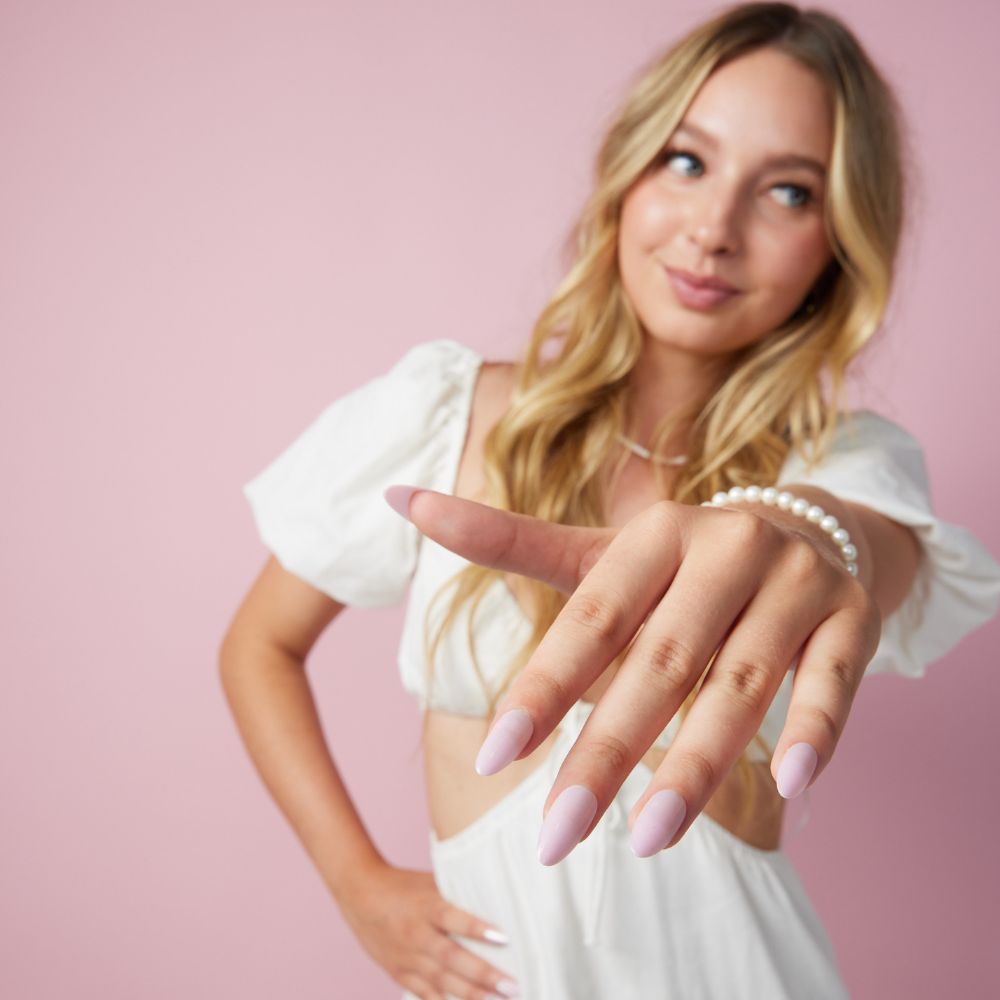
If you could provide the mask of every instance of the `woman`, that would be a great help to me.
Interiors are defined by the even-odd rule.
[[[222,649],[223,684],[254,762],[313,858],[362,945],[408,993],[423,998],[840,997],[846,994],[825,932],[779,845],[783,800],[801,792],[828,764],[865,670],[917,674],[998,608],[1000,568],[969,534],[932,516],[919,444],[903,429],[871,412],[841,412],[844,372],[878,328],[889,294],[904,212],[898,113],[891,94],[852,35],[834,17],[781,4],[750,4],[725,12],[694,31],[642,74],[600,148],[595,188],[576,231],[575,259],[517,364],[492,363],[448,339],[415,346],[391,371],[338,400],[245,489],[264,541],[275,552],[239,610]],[[326,751],[302,666],[316,638],[344,606],[390,604],[411,592],[399,655],[403,681],[423,707],[433,873],[394,869],[372,845]]]

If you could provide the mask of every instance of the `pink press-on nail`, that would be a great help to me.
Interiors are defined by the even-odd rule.
[[[572,785],[563,790],[549,809],[540,832],[538,847],[538,859],[542,865],[550,866],[563,859],[578,843],[595,815],[598,803],[595,794],[583,785]]]
[[[791,746],[786,752],[779,767],[776,782],[778,791],[784,798],[789,799],[798,795],[806,788],[817,766],[818,756],[814,748],[807,743],[801,742]]]
[[[635,855],[642,858],[648,857],[662,850],[671,840],[686,816],[687,808],[683,797],[673,789],[663,789],[654,794],[647,802],[634,824],[630,840],[630,845]]]
[[[402,516],[409,519],[409,505],[413,494],[420,488],[408,485],[397,484],[387,487],[383,494],[385,501]]]
[[[527,710],[518,708],[505,712],[495,723],[481,747],[476,758],[475,767],[478,774],[485,776],[495,774],[512,761],[521,751],[529,740],[533,732],[533,722]]]

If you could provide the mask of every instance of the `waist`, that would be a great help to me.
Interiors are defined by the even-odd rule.
[[[589,711],[585,708],[571,711],[563,721],[529,757],[513,762],[497,774],[485,778],[475,773],[474,762],[488,731],[491,718],[461,715],[429,707],[424,714],[425,771],[429,812],[435,835],[442,839],[456,835],[508,795],[545,761],[563,726],[570,726],[575,736]],[[751,761],[743,777],[739,763],[729,772],[704,809],[708,816],[735,836],[753,846],[765,850],[776,850],[780,845],[785,800],[778,793],[767,761]],[[666,749],[654,746],[645,753],[640,762],[653,774],[666,756]]]

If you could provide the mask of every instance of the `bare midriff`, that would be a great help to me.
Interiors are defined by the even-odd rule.
[[[441,840],[455,836],[509,795],[546,760],[559,733],[557,727],[529,757],[513,762],[497,774],[485,777],[476,773],[474,763],[489,728],[490,719],[465,716],[429,709],[425,721],[425,770],[429,814],[435,834]],[[784,800],[778,794],[767,762],[753,762],[750,768],[755,787],[755,806],[748,819],[742,817],[743,791],[738,769],[734,767],[703,810],[706,814],[738,838],[762,850],[775,850],[780,844]],[[651,747],[641,759],[655,773],[667,752],[659,747]]]

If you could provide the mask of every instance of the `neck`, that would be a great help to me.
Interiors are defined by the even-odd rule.
[[[699,356],[658,341],[645,333],[641,358],[630,375],[630,390],[626,430],[628,436],[648,447],[657,424],[667,417],[707,397],[718,383],[725,369],[724,361],[710,356]],[[687,421],[673,433],[667,441],[658,447],[657,453],[669,455],[684,453],[691,424]]]

